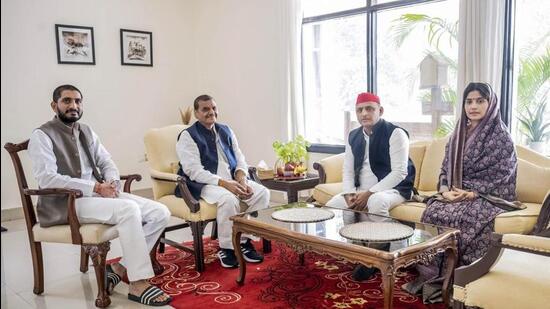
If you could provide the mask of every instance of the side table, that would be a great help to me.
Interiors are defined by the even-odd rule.
[[[290,204],[298,201],[298,192],[302,190],[313,189],[319,182],[319,177],[314,174],[307,174],[307,177],[303,179],[293,180],[278,180],[272,179],[262,180],[258,177],[256,167],[249,167],[250,177],[256,182],[264,186],[269,189],[274,190],[283,191],[287,193],[287,202]]]

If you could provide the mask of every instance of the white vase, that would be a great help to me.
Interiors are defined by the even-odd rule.
[[[537,152],[542,154],[544,151],[544,149],[545,143],[541,141],[537,141],[539,142],[530,142],[529,144],[529,148]]]

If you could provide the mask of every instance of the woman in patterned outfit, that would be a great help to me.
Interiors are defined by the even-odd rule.
[[[439,179],[438,188],[439,193],[428,200],[426,209],[422,217],[422,222],[455,228],[461,231],[459,242],[459,266],[470,264],[484,255],[488,249],[491,234],[494,229],[494,218],[503,212],[520,208],[519,202],[513,202],[516,198],[516,177],[517,161],[514,145],[506,126],[501,120],[496,96],[490,85],[483,83],[470,83],[464,91],[462,103],[462,115],[447,145]],[[420,276],[417,281],[405,286],[408,291],[417,292],[423,287],[425,302],[438,287],[432,286],[427,296],[425,283],[436,283],[440,277],[438,262],[426,267],[419,267]]]

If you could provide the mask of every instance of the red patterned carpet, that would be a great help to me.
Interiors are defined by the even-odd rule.
[[[221,267],[216,256],[217,242],[205,239],[206,270],[201,274],[194,270],[193,255],[170,247],[158,259],[165,267],[164,272],[150,281],[174,297],[171,305],[176,308],[330,308],[383,308],[383,295],[380,274],[363,283],[354,282],[351,278],[352,264],[326,256],[307,252],[304,266],[299,266],[297,256],[290,248],[278,243],[273,243],[271,253],[265,255],[265,261],[260,264],[248,264],[245,283],[242,287],[235,282],[239,269],[225,269]],[[445,308],[442,304],[435,306],[425,306],[420,299],[401,290],[399,286],[415,278],[413,273],[404,271],[399,272],[394,295],[394,308]],[[262,248],[258,243],[255,248]]]

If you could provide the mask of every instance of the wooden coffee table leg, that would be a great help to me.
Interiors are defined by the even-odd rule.
[[[442,288],[442,294],[445,305],[448,307],[450,306],[450,286],[456,265],[458,257],[456,248],[447,248],[445,252],[445,266],[446,264],[445,271],[444,280]]]
[[[238,277],[236,281],[240,285],[244,284],[244,281],[246,273],[246,263],[244,259],[242,251],[240,249],[240,241],[242,232],[234,230],[233,231],[233,241],[232,239],[235,254],[237,258],[239,265],[239,273]]]
[[[292,203],[298,202],[298,191],[293,189],[289,189],[287,192],[287,200],[289,204]]]
[[[305,253],[299,253],[299,264],[302,266],[304,266],[305,258]]]
[[[383,282],[384,294],[384,308],[387,309],[393,308],[393,293],[395,281],[395,274],[394,270],[392,266],[388,266],[388,267],[381,269],[381,273]]]

